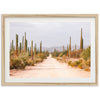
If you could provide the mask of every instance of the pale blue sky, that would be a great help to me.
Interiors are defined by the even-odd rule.
[[[30,46],[31,42],[32,39],[34,44],[36,43],[39,48],[39,44],[42,39],[43,48],[44,47],[55,47],[64,46],[62,45],[67,46],[68,43],[69,45],[69,38],[71,35],[72,41],[71,40],[72,46],[74,46],[76,42],[77,47],[78,46],[80,45],[80,41],[81,29],[82,28],[84,42],[84,46],[89,46],[90,44],[90,36],[91,28],[90,30],[91,26],[90,28],[91,23],[87,22],[63,22],[57,23],[59,22],[55,23],[56,22],[52,23],[51,22],[47,23],[28,23],[12,22],[14,23],[10,23],[10,41],[14,40],[14,44],[15,46],[16,38],[16,33],[18,34],[19,38],[19,42],[23,41],[22,40],[22,36],[24,36],[25,31],[26,33],[26,37],[28,41],[28,46]]]

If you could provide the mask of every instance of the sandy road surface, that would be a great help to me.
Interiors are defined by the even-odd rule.
[[[12,70],[10,71],[11,77],[26,78],[31,77],[29,78],[36,77],[89,77],[91,76],[91,72],[87,72],[81,69],[77,68],[73,68],[69,66],[65,63],[61,63],[59,62],[55,59],[51,57],[51,55],[41,63],[39,63],[34,66],[27,66],[25,70],[21,70],[15,71],[17,70]]]

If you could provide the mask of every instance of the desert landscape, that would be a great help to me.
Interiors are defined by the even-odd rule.
[[[34,40],[31,40],[31,41],[27,39],[28,37],[27,38],[28,33],[26,33],[25,31],[24,36],[21,37],[20,35],[16,34],[16,41],[12,40],[10,44],[10,62],[9,73],[10,77],[15,78],[32,78],[37,77],[35,78],[44,77],[49,77],[53,78],[58,77],[64,77],[71,78],[69,77],[75,78],[73,77],[80,78],[86,78],[91,77],[91,62],[90,53],[91,49],[90,46],[84,48],[84,43],[85,39],[83,37],[83,30],[81,27],[80,32],[80,39],[79,37],[80,43],[79,43],[80,45],[78,49],[76,42],[73,48],[72,43],[73,40],[71,35],[70,37],[66,39],[69,40],[69,44],[66,43],[66,46],[62,45],[63,46],[58,48],[56,47],[45,48],[43,47],[43,43],[44,43],[42,39],[38,41],[40,41],[39,46],[35,43],[33,45]],[[19,43],[19,38],[22,38],[22,41],[20,42]],[[29,41],[31,45],[31,46],[28,45]],[[14,44],[15,41],[15,46]]]
[[[58,77],[62,78],[60,77],[75,78],[73,77],[82,78],[80,77],[87,78],[85,77],[89,78],[91,76],[90,71],[88,72],[83,70],[76,67],[73,67],[73,68],[66,63],[63,63],[59,62],[55,59],[51,57],[51,55],[41,63],[39,63],[34,66],[26,66],[24,70],[15,70],[17,69],[10,70],[10,76],[14,78],[29,78],[36,77],[40,78],[38,77],[46,78],[44,77],[48,78],[50,77],[54,78]]]

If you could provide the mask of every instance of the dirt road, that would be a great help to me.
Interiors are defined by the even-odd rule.
[[[77,68],[73,68],[69,66],[65,63],[61,63],[59,62],[55,59],[51,57],[51,55],[41,63],[39,63],[34,66],[27,66],[25,70],[21,70],[15,71],[17,70],[12,70],[10,71],[11,77],[26,78],[31,77],[29,78],[36,77],[89,77],[91,76],[91,72],[87,72],[81,69]]]

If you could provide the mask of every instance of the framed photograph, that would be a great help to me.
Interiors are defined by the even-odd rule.
[[[97,85],[98,83],[98,15],[96,14],[45,14],[41,15],[15,14],[5,14],[3,15],[2,16],[2,85],[22,85],[20,86],[29,85]]]

